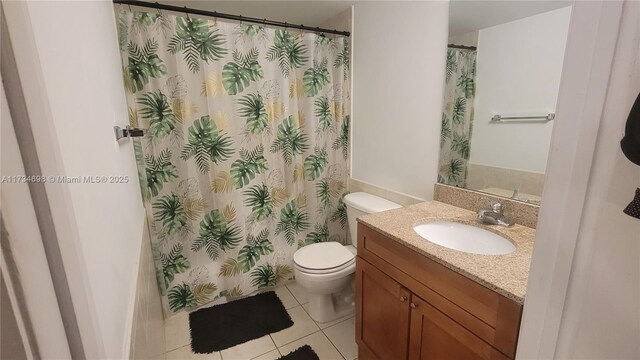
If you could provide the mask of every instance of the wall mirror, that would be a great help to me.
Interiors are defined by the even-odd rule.
[[[571,9],[570,1],[524,1],[510,2],[488,1],[450,1],[449,34],[446,67],[446,81],[444,90],[438,182],[532,203],[539,204],[542,191],[554,119]]]

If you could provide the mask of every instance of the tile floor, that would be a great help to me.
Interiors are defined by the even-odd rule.
[[[357,356],[357,348],[355,342],[355,320],[353,315],[349,316],[327,323],[317,323],[308,314],[307,293],[295,283],[290,283],[275,290],[280,299],[294,322],[293,326],[278,332],[211,354],[191,354],[188,318],[186,313],[173,316],[166,321],[165,328],[167,352],[159,358],[167,360],[267,360],[274,360],[293,351],[306,344],[310,345],[321,360],[354,360]]]

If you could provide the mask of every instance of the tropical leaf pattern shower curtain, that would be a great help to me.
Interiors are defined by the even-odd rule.
[[[446,67],[446,77],[442,117],[438,182],[459,187],[466,187],[466,178],[467,166],[470,154],[470,145],[473,117],[473,105],[475,93],[476,51],[472,50],[448,48],[447,52]]]
[[[342,201],[348,177],[350,88],[349,84],[350,46],[347,38],[245,24],[152,12],[132,12],[122,8],[117,19],[124,78],[131,125],[148,129],[146,138],[135,141],[141,186],[147,210],[158,277],[166,308],[172,312],[193,308],[222,297],[239,297],[293,278],[292,255],[299,247],[318,242],[346,240],[346,208]]]

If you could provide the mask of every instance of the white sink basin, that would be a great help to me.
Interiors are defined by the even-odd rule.
[[[456,222],[431,222],[414,226],[414,231],[419,235],[425,239],[436,244],[455,250],[469,253],[485,255],[505,255],[514,251],[516,247],[511,241],[499,235],[481,228]]]

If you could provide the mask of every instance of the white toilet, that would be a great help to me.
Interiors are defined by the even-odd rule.
[[[354,295],[354,275],[355,269],[357,217],[365,214],[384,211],[401,207],[402,206],[382,198],[363,192],[350,193],[344,197],[344,202],[347,208],[348,224],[352,245],[343,245],[337,242],[327,242],[308,245],[296,251],[293,258],[296,282],[308,292],[309,300],[309,314],[317,322],[328,322],[354,312],[355,308],[353,299]]]

